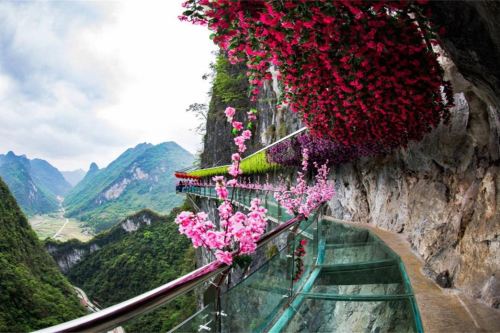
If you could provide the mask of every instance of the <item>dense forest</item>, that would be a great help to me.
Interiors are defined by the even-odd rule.
[[[45,250],[4,182],[0,178],[0,331],[29,331],[42,328],[63,322],[85,314],[85,310],[80,304],[78,299],[67,280],[59,271],[54,261]]]
[[[155,288],[184,274],[194,269],[195,265],[194,251],[188,239],[178,233],[174,218],[179,209],[175,209],[169,216],[160,216],[150,211],[146,212],[151,221],[151,225],[143,225],[136,231],[114,237],[109,237],[110,242],[102,246],[101,249],[86,256],[78,263],[71,268],[67,274],[72,283],[86,291],[90,298],[103,308],[128,299]],[[196,303],[193,296],[182,296],[166,306],[152,313],[141,316],[125,326],[127,332],[156,332],[168,330],[195,311]],[[126,219],[132,219],[144,215],[138,213]]]

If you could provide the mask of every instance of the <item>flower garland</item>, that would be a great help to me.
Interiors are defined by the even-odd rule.
[[[188,0],[183,5],[186,9],[180,18],[196,24],[208,25],[213,41],[227,52],[231,63],[245,62],[248,68],[248,76],[252,89],[251,94],[255,98],[265,81],[271,79],[271,67],[277,69],[279,81],[284,85],[283,104],[301,115],[314,136],[327,137],[346,147],[363,146],[366,154],[383,150],[407,145],[409,140],[418,140],[447,117],[452,101],[450,85],[443,80],[443,73],[431,45],[437,43],[437,36],[424,14],[426,1],[304,0],[281,1],[277,0]]]

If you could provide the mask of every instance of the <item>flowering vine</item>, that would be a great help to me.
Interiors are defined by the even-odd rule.
[[[182,5],[186,8],[181,19],[197,24],[208,25],[215,43],[225,50],[231,62],[246,62],[252,95],[256,97],[265,81],[272,79],[271,68],[275,69],[284,88],[282,104],[301,115],[314,136],[327,137],[339,144],[348,147],[355,146],[368,147],[367,153],[379,146],[388,149],[405,145],[411,140],[419,140],[442,120],[448,118],[448,110],[452,102],[450,85],[443,80],[443,73],[431,45],[437,43],[437,36],[427,17],[426,1],[312,0],[253,0],[188,0]]]
[[[245,142],[250,139],[252,134],[249,129],[244,129],[242,122],[234,121],[235,109],[229,106],[225,111],[227,119],[231,124],[235,135],[234,142],[237,147],[237,152],[232,155],[232,162],[228,172],[234,178],[226,182],[225,178],[221,176],[214,177],[215,187],[218,198],[221,202],[218,208],[220,222],[218,228],[212,221],[208,220],[208,215],[204,212],[195,213],[187,211],[183,211],[177,216],[175,221],[179,226],[179,232],[190,238],[194,247],[204,247],[213,252],[217,260],[228,265],[232,265],[234,256],[246,255],[255,252],[259,238],[265,231],[267,223],[265,215],[267,211],[261,204],[260,198],[251,199],[250,210],[247,214],[234,210],[232,201],[229,197],[227,186],[238,186],[237,178],[241,173],[240,165],[241,155],[246,149]],[[251,128],[252,121],[256,121],[256,110],[252,110],[248,114],[249,123],[246,128]]]

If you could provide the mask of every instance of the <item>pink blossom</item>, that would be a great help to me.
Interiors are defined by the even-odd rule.
[[[250,130],[246,130],[242,132],[242,137],[246,140],[250,139],[252,135],[251,131]]]
[[[231,252],[227,251],[217,250],[215,253],[217,260],[228,265],[231,265],[233,261],[233,257]]]
[[[242,135],[234,138],[234,141],[238,148],[238,152],[243,153],[246,149],[247,148],[244,142],[245,142],[246,138]]]
[[[235,114],[236,110],[232,107],[227,107],[225,111],[225,114],[229,122],[231,122]]]
[[[236,130],[239,131],[243,129],[243,125],[242,123],[237,121],[233,121],[232,123],[232,127]]]
[[[317,163],[314,163],[317,173],[314,185],[308,185],[305,178],[305,174],[308,168],[308,152],[305,148],[302,153],[303,157],[302,164],[302,172],[298,172],[297,182],[296,185],[291,187],[289,191],[284,190],[275,193],[275,198],[286,210],[290,214],[302,214],[307,217],[322,203],[329,201],[334,196],[334,186],[328,180],[329,169],[327,166],[328,161],[320,167],[318,167]]]
[[[232,153],[231,160],[234,161],[240,161],[241,159],[241,155],[238,153],[234,153],[233,155]]]
[[[224,177],[220,176],[216,176],[212,178],[216,183],[215,188],[218,198],[222,200],[226,200],[228,197],[228,193],[227,189],[225,185],[225,181]]]
[[[190,212],[180,212],[175,221],[179,226],[179,232],[191,239],[194,247],[202,246],[212,251],[218,261],[231,266],[233,260],[233,255],[249,254],[255,252],[258,240],[265,231],[267,226],[266,215],[267,211],[262,205],[261,201],[257,198],[252,200],[250,210],[247,214],[238,211],[234,212],[233,204],[228,199],[229,194],[227,186],[241,187],[248,186],[253,189],[259,189],[263,187],[258,184],[238,184],[237,177],[243,173],[240,167],[241,155],[246,149],[245,141],[251,138],[251,130],[245,130],[233,140],[239,150],[231,156],[232,163],[227,172],[235,178],[226,182],[224,176],[218,176],[211,178],[215,183],[215,188],[218,198],[224,201],[218,206],[219,224],[217,228],[212,221],[208,220],[208,216],[204,211],[197,214]],[[242,122],[233,121],[236,109],[228,107],[225,112],[229,122],[238,131],[244,128]],[[248,118],[252,121],[256,119],[254,110]]]
[[[258,118],[257,117],[253,112],[248,112],[247,114],[249,122],[250,121],[254,121]]]
[[[240,167],[239,169],[239,163],[234,163],[228,167],[228,172],[231,176],[236,177],[241,174],[242,174],[242,171]]]
[[[220,218],[226,220],[231,216],[233,212],[233,208],[230,202],[228,201],[224,201],[218,208]]]

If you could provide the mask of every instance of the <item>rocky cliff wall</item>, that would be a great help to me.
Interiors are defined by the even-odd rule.
[[[246,77],[246,68],[241,65],[232,65],[225,61],[218,60],[218,65],[214,74],[214,78],[206,125],[206,133],[203,139],[203,151],[200,157],[200,164],[202,168],[220,165],[229,164],[231,160],[231,155],[235,149],[231,127],[224,114],[226,107],[230,106],[236,109],[235,120],[246,122],[246,112],[255,107],[259,111],[257,123],[253,131],[254,135],[247,144],[248,148],[244,155],[246,156],[298,129],[302,126],[298,115],[283,110],[277,111],[276,107],[277,101],[281,92],[277,81],[266,82],[262,88],[257,101],[250,101],[248,97],[249,87]],[[231,95],[222,92],[221,84],[217,84],[218,76],[224,77],[231,89]]]
[[[499,139],[500,119],[497,108],[483,99],[475,92],[477,88],[464,79],[449,60],[446,66],[455,90],[456,106],[452,112],[450,124],[437,128],[420,143],[414,143],[407,149],[397,151],[388,156],[362,160],[333,168],[331,178],[335,180],[337,195],[330,203],[331,214],[337,218],[364,223],[369,223],[385,229],[405,234],[415,250],[426,262],[427,274],[438,281],[444,287],[455,287],[474,297],[479,298],[491,306],[499,308],[500,304],[500,193]]]

